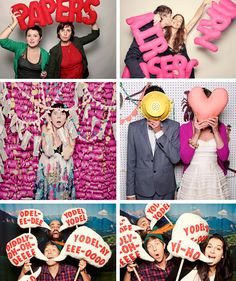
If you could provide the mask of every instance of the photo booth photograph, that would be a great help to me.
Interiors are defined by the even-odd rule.
[[[208,280],[235,280],[236,273],[235,260],[236,251],[235,242],[235,204],[225,203],[180,204],[170,203],[166,201],[154,201],[147,204],[130,204],[128,203],[120,205],[120,217],[119,221],[120,225],[119,247],[120,255],[120,280],[165,280],[172,281]]]
[[[0,28],[0,56],[1,60],[0,71],[0,78],[39,79],[45,78],[52,79],[111,79],[116,77],[116,1],[101,0],[71,1],[73,0],[61,1],[50,0],[48,1],[33,1],[29,0],[25,1],[8,0],[10,1],[0,3],[2,18]]]
[[[0,100],[0,198],[6,200],[14,199],[59,200],[81,199],[85,200],[116,199],[116,84],[112,82],[91,82],[87,83],[63,82],[48,83],[44,82],[1,82]]]
[[[195,0],[190,2],[186,0],[182,0],[177,3],[173,0],[161,1],[153,1],[133,0],[129,1],[121,0],[120,13],[120,77],[125,78],[216,78],[235,78],[235,67],[231,62],[235,57],[233,37],[235,37],[235,10],[236,6],[235,1],[217,0],[218,1],[206,0]]]
[[[234,116],[235,102],[235,83],[230,81],[176,81],[165,81],[159,82],[130,82],[122,81],[120,88],[120,166],[120,199],[157,200],[230,200],[236,198],[235,187],[236,182],[235,171],[235,129],[236,125]]]
[[[0,278],[5,281],[16,280],[28,281],[33,280],[50,280],[46,278],[53,278],[57,280],[69,280],[73,281],[78,280],[116,280],[116,208],[115,204],[34,204],[1,204],[0,209],[0,222],[2,230],[0,236],[2,248],[1,249]]]

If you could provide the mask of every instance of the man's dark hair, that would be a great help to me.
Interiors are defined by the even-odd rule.
[[[147,88],[144,94],[144,96],[151,92],[156,91],[161,92],[165,94],[164,90],[160,87],[156,85],[152,86],[151,86]]]
[[[72,33],[71,34],[70,41],[73,41],[75,32],[75,28],[72,22],[63,22],[59,24],[57,28],[57,36],[60,40],[59,31],[61,30],[66,26],[70,26],[71,28]]]
[[[158,6],[156,9],[155,9],[153,13],[156,14],[158,14],[156,13],[160,14],[160,16],[163,14],[172,14],[172,9],[167,6],[163,5]]]
[[[27,28],[25,32],[25,35],[26,37],[29,30],[33,30],[38,31],[40,38],[42,37],[42,28],[40,26],[36,25],[35,26]]]

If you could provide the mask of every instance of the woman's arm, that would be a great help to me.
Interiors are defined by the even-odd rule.
[[[222,161],[227,161],[229,156],[229,152],[228,139],[226,128],[224,124],[222,123],[221,123],[218,128],[217,128],[214,133],[214,128],[213,130],[214,136],[217,146],[217,154],[218,158]],[[218,123],[218,118],[217,121]]]
[[[76,38],[80,40],[80,43],[83,45],[87,44],[93,41],[98,38],[100,34],[100,30],[97,24],[96,22],[95,24],[91,25],[91,34],[90,32],[87,36]]]
[[[193,157],[195,152],[195,148],[192,147],[189,143],[189,139],[194,137],[194,135],[192,133],[192,122],[189,123],[185,124],[184,124],[180,126],[180,157],[182,162],[187,165],[190,163]],[[194,139],[194,141],[196,141],[195,138]]]
[[[69,141],[67,146],[64,146],[63,144],[63,157],[65,160],[69,160],[73,154],[74,153],[75,141],[71,139],[71,137],[68,138]]]
[[[1,33],[0,35],[0,39],[4,39],[8,38],[18,23],[16,16],[11,12],[10,12],[12,20],[12,23],[7,26]]]
[[[70,159],[73,154],[75,146],[75,140],[72,139],[67,128],[65,128],[65,132],[67,137],[67,146],[63,145],[63,147],[62,154],[63,152],[63,157],[66,161]]]
[[[205,10],[206,6],[212,2],[212,0],[203,0],[202,4],[200,6],[197,10],[192,19],[187,23],[185,29],[188,36],[189,33],[193,28],[199,20],[203,14],[203,13]]]

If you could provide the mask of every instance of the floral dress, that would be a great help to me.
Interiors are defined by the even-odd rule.
[[[62,155],[62,145],[54,150],[54,155],[48,158],[43,152],[40,157],[39,164],[37,174],[37,178],[35,186],[35,200],[59,200],[76,199],[75,189],[74,184],[73,165],[73,161],[72,156],[69,160],[65,160]]]

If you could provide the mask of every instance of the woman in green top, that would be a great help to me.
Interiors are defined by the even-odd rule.
[[[49,55],[47,51],[39,47],[39,44],[42,38],[42,29],[38,26],[31,27],[27,29],[25,33],[26,37],[26,42],[19,42],[8,39],[8,38],[18,23],[17,18],[13,13],[11,13],[12,23],[5,28],[5,29],[0,35],[0,46],[6,49],[15,53],[14,64],[15,78],[27,78],[31,79],[34,78],[38,79],[46,77],[46,73],[45,69],[48,63]]]

